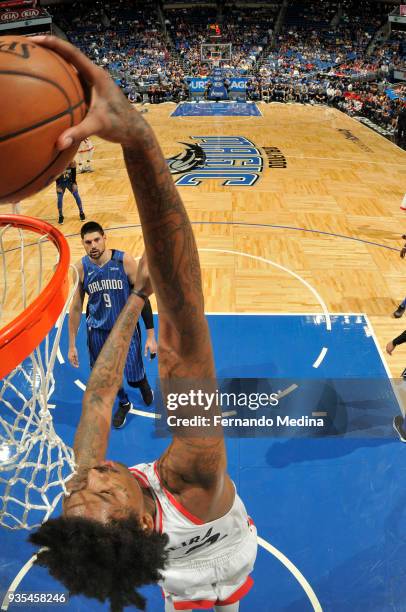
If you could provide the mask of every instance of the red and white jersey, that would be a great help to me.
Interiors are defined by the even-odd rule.
[[[248,516],[243,503],[236,492],[232,508],[221,518],[206,523],[189,512],[162,484],[157,467],[157,462],[139,464],[129,469],[143,487],[148,488],[153,494],[156,503],[155,530],[169,536],[168,550],[168,561],[162,573],[163,579],[160,583],[165,599],[176,610],[200,608],[210,608],[216,605],[225,606],[240,600],[252,587],[253,581],[250,575],[253,569],[257,552],[257,536],[255,527]]]
[[[169,566],[172,561],[185,560],[186,564],[193,560],[198,559],[202,561],[206,559],[212,559],[239,549],[249,533],[251,521],[248,516],[244,504],[236,492],[232,508],[224,516],[209,522],[204,522],[189,512],[162,484],[157,467],[157,462],[140,464],[129,469],[143,487],[148,487],[153,493],[155,498],[157,510],[155,518],[155,530],[168,534],[169,542],[167,549],[169,553]]]

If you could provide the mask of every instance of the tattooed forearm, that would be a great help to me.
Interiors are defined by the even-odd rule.
[[[83,399],[82,413],[78,429],[76,433],[74,446],[76,461],[80,468],[87,468],[104,458],[108,442],[112,409],[116,395],[122,383],[123,372],[130,342],[144,304],[142,299],[134,295],[130,295],[99,355],[90,376]]]
[[[131,295],[127,303],[124,307],[107,339],[92,371],[89,380],[85,396],[89,403],[101,407],[105,404],[110,402],[110,398],[114,399],[117,392],[122,383],[123,371],[131,338],[133,334],[143,306],[143,301],[137,296]]]
[[[191,224],[157,141],[152,131],[147,129],[141,138],[135,139],[133,145],[123,147],[125,162],[136,200],[141,221],[150,274],[158,304],[159,320],[159,371],[163,396],[180,386],[183,391],[215,386],[215,370],[209,333],[204,310],[200,262]],[[177,436],[161,460],[160,468],[167,476],[167,482],[184,481],[198,483],[202,486],[212,487],[214,481],[221,483],[226,467],[225,449],[221,428],[214,431],[197,433],[187,429]],[[193,412],[189,405],[177,411],[177,416],[188,416]]]
[[[75,436],[74,449],[76,461],[81,471],[89,469],[94,465],[104,459],[104,450],[107,446],[110,426],[106,427],[106,420],[101,418],[99,414],[93,416],[89,414],[85,417],[82,417]]]
[[[168,317],[178,332],[182,353],[191,353],[199,347],[205,352],[205,347],[210,348],[210,342],[204,318],[204,303],[201,280],[201,271],[198,253],[191,225],[185,209],[154,135],[151,130],[140,142],[132,147],[124,147],[124,156],[128,172],[136,199],[141,220],[150,273],[158,304],[159,314]],[[144,155],[139,155],[141,147]]]

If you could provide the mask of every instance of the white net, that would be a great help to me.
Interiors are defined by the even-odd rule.
[[[51,515],[61,497],[66,491],[65,484],[72,474],[74,467],[73,451],[56,433],[52,417],[55,407],[52,403],[52,396],[55,388],[54,365],[58,354],[63,322],[77,282],[71,288],[67,303],[54,327],[32,354],[28,357],[0,382],[0,524],[11,529],[30,529],[38,526]],[[33,232],[9,226],[0,227],[0,249],[1,283],[0,324],[2,328],[19,313],[26,309],[52,277],[58,255],[57,247],[44,235],[39,236]]]
[[[221,61],[230,61],[231,59],[232,47],[231,43],[215,43],[217,44],[201,43],[201,59],[202,61],[219,63]]]

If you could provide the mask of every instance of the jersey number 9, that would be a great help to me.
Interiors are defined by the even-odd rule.
[[[105,306],[108,308],[111,308],[112,306],[110,295],[107,293],[103,293],[103,297],[105,302]]]

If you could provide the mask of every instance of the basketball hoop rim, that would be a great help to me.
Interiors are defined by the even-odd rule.
[[[59,253],[59,261],[53,276],[37,297],[15,318],[9,323],[0,329],[0,379],[4,378],[36,348],[49,332],[57,320],[67,301],[69,289],[68,273],[70,262],[70,250],[66,238],[56,227],[42,220],[22,215],[0,215],[0,229],[6,226],[33,231],[46,237],[54,243]]]

